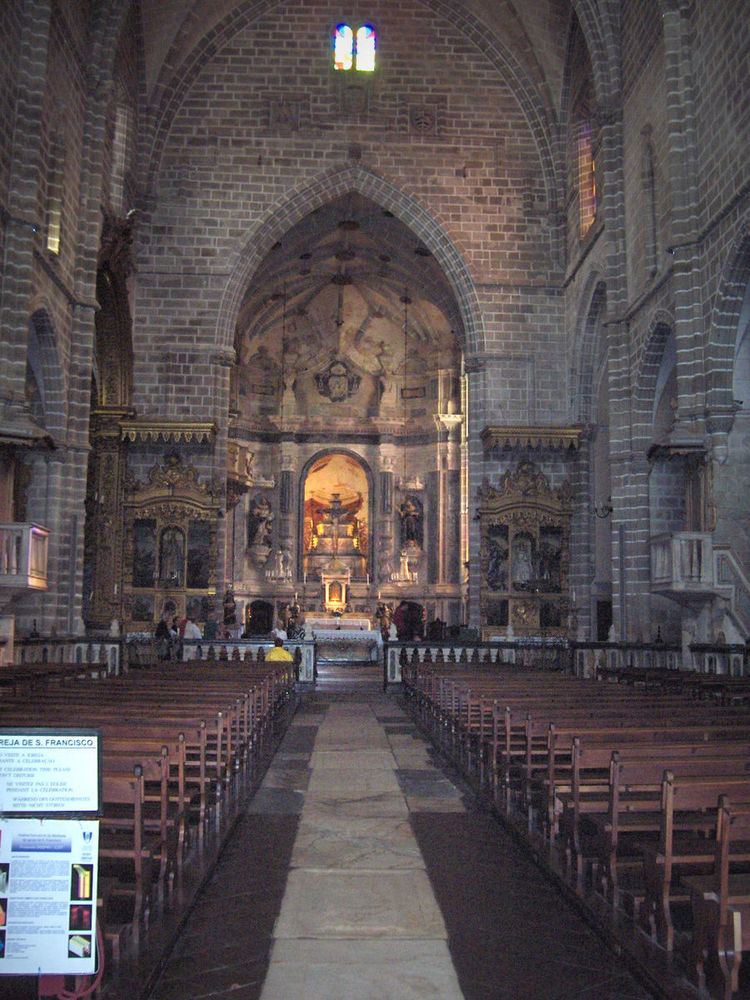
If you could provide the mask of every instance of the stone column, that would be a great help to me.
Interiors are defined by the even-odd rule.
[[[384,566],[395,557],[393,532],[394,516],[394,487],[395,449],[394,445],[381,445],[379,451],[379,460],[378,481],[376,485],[377,495],[375,507],[376,513],[374,557],[370,574],[372,580],[386,582],[382,577]]]
[[[0,412],[4,423],[22,422],[27,415],[25,396],[25,380],[29,307],[33,291],[34,259],[35,247],[43,240],[44,219],[39,216],[39,195],[43,166],[42,144],[43,140],[42,114],[47,78],[47,62],[51,9],[51,0],[29,0],[23,6],[25,20],[20,55],[15,71],[18,86],[12,147],[8,152],[10,169],[4,251],[0,281],[0,382]]]
[[[131,412],[123,408],[102,408],[93,416],[91,432],[92,446],[92,492],[87,498],[86,554],[91,572],[91,596],[86,618],[88,624],[108,628],[113,619],[121,620],[122,582],[123,577],[122,550],[124,473],[126,468],[124,445],[121,440],[120,420]]]

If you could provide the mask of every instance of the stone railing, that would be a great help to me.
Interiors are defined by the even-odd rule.
[[[206,660],[243,661],[247,659],[257,660],[259,650],[269,651],[275,644],[270,640],[216,640],[197,639],[182,641],[181,660]],[[284,645],[293,655],[298,647],[301,655],[299,681],[303,683],[313,683],[315,679],[316,645],[314,641],[306,640],[290,640]]]
[[[9,588],[16,591],[33,590],[45,590],[47,586],[47,572],[48,530],[43,526],[33,523],[0,524],[0,588]]]
[[[576,676],[584,678],[602,676],[608,671],[614,672],[629,668],[646,669],[667,669],[678,670],[684,667],[682,650],[679,646],[660,642],[648,643],[634,643],[580,642],[572,644],[573,671]]]
[[[17,640],[15,646],[15,663],[20,664],[43,663],[58,663],[98,664],[107,663],[109,675],[117,675],[125,668],[127,658],[123,651],[124,642],[120,637],[102,638],[72,637],[28,638]]]
[[[722,644],[696,643],[689,646],[689,650],[692,657],[692,669],[698,673],[723,676],[744,676],[748,673],[747,652],[745,644]]]
[[[384,650],[384,685],[401,682],[401,657],[404,652],[409,663],[415,654],[421,663],[445,664],[497,666],[511,664],[520,668],[556,671],[568,671],[571,667],[570,650],[566,639],[534,637],[517,638],[478,642],[445,639],[408,642],[386,642]]]
[[[651,552],[651,582],[653,592],[668,595],[700,596],[711,592],[715,586],[712,534],[704,532],[675,532],[654,537],[650,540]]]

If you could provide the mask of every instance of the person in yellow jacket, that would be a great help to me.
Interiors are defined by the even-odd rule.
[[[274,661],[293,662],[294,657],[288,650],[284,648],[283,641],[279,636],[274,639],[274,647],[266,653],[265,660],[268,661]]]

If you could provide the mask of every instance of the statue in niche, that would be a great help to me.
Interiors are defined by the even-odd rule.
[[[261,567],[265,565],[271,552],[271,545],[272,527],[274,516],[269,500],[261,494],[255,497],[250,506],[248,525],[248,545],[253,560],[257,566]]]
[[[519,590],[530,590],[533,585],[534,573],[533,540],[528,533],[518,533],[513,540],[513,554],[512,577],[514,589]]]
[[[413,548],[421,548],[423,543],[423,510],[421,501],[416,496],[407,496],[399,507],[401,534],[401,545],[402,549]]]
[[[236,603],[232,589],[227,589],[224,596],[223,603],[223,625],[230,626],[236,625]]]
[[[264,495],[258,495],[251,504],[248,528],[248,541],[250,546],[270,546],[274,515],[269,501]]]

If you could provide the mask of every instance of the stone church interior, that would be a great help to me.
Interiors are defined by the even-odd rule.
[[[0,997],[61,996],[172,998],[194,996],[507,1000],[750,997],[750,875],[750,664],[750,17],[741,0],[357,0],[343,8],[324,0],[3,0],[0,14],[0,734],[84,726],[101,737],[98,853],[66,899],[61,956],[28,968],[29,928],[13,915],[31,904],[9,845],[23,808],[0,805],[0,980]]]

